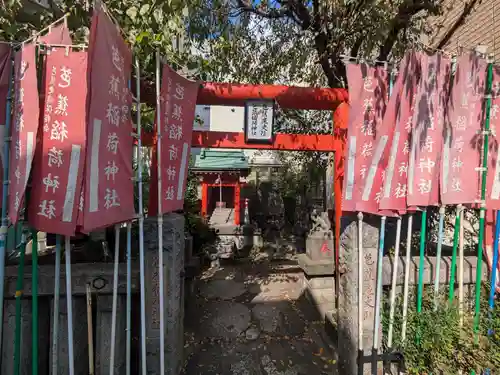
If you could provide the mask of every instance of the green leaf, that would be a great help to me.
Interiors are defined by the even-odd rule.
[[[137,14],[137,8],[134,6],[133,6],[128,9],[127,9],[126,13],[129,18],[133,21],[135,21]]]
[[[148,38],[150,37],[150,33],[148,32],[145,31],[141,32],[138,36],[137,34],[136,41],[138,43],[142,43],[142,42],[144,38]]]

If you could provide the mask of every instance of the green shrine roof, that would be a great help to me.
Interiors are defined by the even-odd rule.
[[[199,155],[196,155],[194,165],[191,169],[201,171],[205,170],[210,171],[233,170],[249,169],[248,161],[243,151],[219,151],[202,149]]]

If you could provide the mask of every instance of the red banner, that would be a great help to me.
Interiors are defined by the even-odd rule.
[[[500,139],[500,67],[496,66],[493,66],[493,75],[492,102],[490,112],[490,124],[491,134],[489,138],[489,150],[488,159],[489,159],[487,175],[486,202],[486,208],[494,210],[500,210],[500,159],[499,155]]]
[[[383,193],[380,205],[380,209],[393,210],[401,214],[405,212],[407,207],[407,189],[408,167],[410,148],[410,136],[412,128],[412,120],[416,98],[417,72],[419,68],[416,63],[419,59],[419,54],[414,52],[409,52],[405,57],[400,66],[398,76],[401,80],[400,90],[392,94],[397,96],[398,107],[395,124],[394,135],[392,141],[387,168],[386,177],[384,181]]]
[[[408,184],[408,195],[407,202],[408,206],[430,206],[439,204],[439,182],[441,154],[443,142],[444,109],[447,103],[451,62],[440,54],[431,55],[421,54],[418,59],[421,67],[421,78],[417,93],[415,105],[415,111],[412,121],[412,139],[409,163]]]
[[[4,44],[0,44],[0,154],[1,158],[0,171],[0,176],[3,180],[3,175],[5,167],[4,153],[6,121],[6,109],[9,87],[9,83],[11,79],[11,72],[12,60],[11,62],[12,51],[11,46]],[[0,197],[3,193],[3,184],[0,184]],[[2,204],[0,200],[0,206]]]
[[[16,223],[19,218],[19,212],[23,205],[26,188],[30,173],[35,149],[37,135],[39,116],[39,97],[37,85],[36,56],[36,46],[33,44],[26,44],[15,54],[15,90],[14,113],[13,124],[11,133],[12,137],[12,142],[10,148],[10,155],[9,178],[10,181],[8,207],[9,217],[12,223]]]
[[[161,206],[161,214],[183,209],[190,154],[192,134],[199,83],[194,81],[190,81],[177,74],[169,65],[164,65],[161,92],[161,104],[159,109],[161,113],[161,125],[160,129],[161,147],[161,195],[162,199]],[[158,215],[158,193],[157,148],[154,146],[150,188],[149,215]]]
[[[446,204],[468,204],[475,203],[480,197],[480,175],[477,169],[481,163],[482,143],[479,136],[482,125],[482,109],[487,65],[486,61],[471,53],[458,58],[450,100],[447,107],[447,114],[445,118],[445,138],[442,158],[441,185],[441,203]]]
[[[378,202],[381,191],[376,189],[367,190],[367,199],[362,201],[366,177],[375,152],[376,134],[381,124],[386,105],[388,93],[388,75],[386,70],[381,67],[372,68],[365,64],[348,64],[347,69],[347,75],[349,87],[349,99],[350,105],[346,153],[345,158],[345,168],[342,207],[342,211],[358,211],[378,213]],[[374,172],[373,181],[377,177]]]
[[[391,179],[392,175],[388,174],[389,157],[391,149],[390,147],[391,143],[399,138],[399,133],[395,132],[395,128],[397,124],[398,111],[401,106],[403,85],[405,76],[401,73],[397,78],[387,105],[381,125],[377,130],[377,144],[368,175],[366,179],[361,200],[365,201],[369,199],[377,205],[377,207],[372,207],[372,210],[363,210],[367,212],[377,213],[376,209],[380,210],[380,204],[384,194],[384,186],[387,178]],[[400,63],[399,71],[403,73],[406,69],[409,59],[409,54]],[[392,211],[387,210],[383,211],[378,212],[387,216],[395,214]],[[370,197],[368,193],[371,188],[375,193]]]
[[[133,146],[131,114],[131,96],[128,84],[131,72],[132,53],[122,38],[119,30],[102,10],[96,9],[93,15],[89,47],[90,87],[85,170],[84,231],[89,231],[129,220],[135,216],[132,156]]]
[[[45,63],[45,95],[42,142],[39,146],[42,151],[36,153],[34,164],[33,182],[28,209],[28,218],[30,225],[39,230],[62,235],[71,235],[75,233],[77,213],[83,179],[85,137],[86,125],[85,121],[87,82],[86,78],[87,64],[87,52],[68,52],[63,48],[56,48],[47,55]]]

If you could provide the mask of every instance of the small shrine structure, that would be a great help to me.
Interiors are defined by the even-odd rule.
[[[243,214],[243,202],[241,198],[241,191],[246,183],[246,177],[250,171],[247,159],[243,151],[235,150],[219,150],[201,149],[200,153],[195,156],[194,165],[190,168],[199,178],[201,189],[201,213],[204,218],[212,224],[217,225],[241,225]]]

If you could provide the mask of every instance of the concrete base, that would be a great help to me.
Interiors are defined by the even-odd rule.
[[[307,276],[315,276],[334,275],[335,271],[335,265],[333,260],[324,259],[326,260],[318,260],[314,261],[306,254],[299,254],[297,257],[299,266]]]
[[[318,277],[308,278],[307,276],[303,279],[305,294],[309,302],[314,305],[321,317],[325,318],[329,312],[335,311],[335,278],[331,276],[323,277]]]

